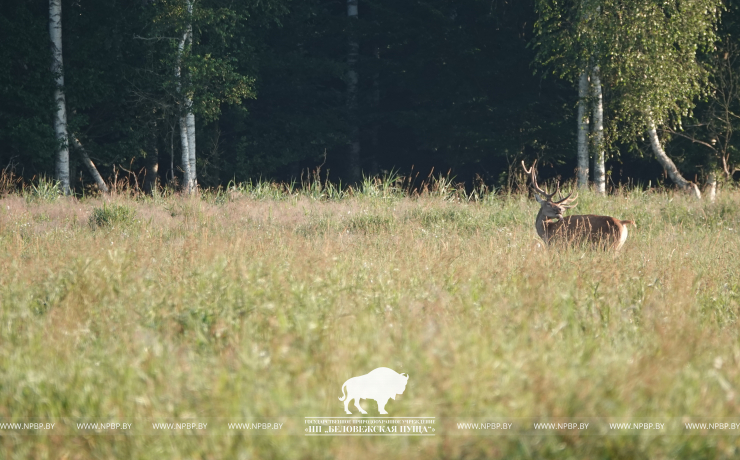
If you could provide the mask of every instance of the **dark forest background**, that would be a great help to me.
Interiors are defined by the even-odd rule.
[[[534,64],[537,50],[534,24],[538,17],[534,0],[360,0],[357,20],[348,19],[346,0],[201,0],[194,18],[195,43],[186,61],[195,98],[199,186],[209,187],[256,179],[289,181],[322,164],[331,179],[351,182],[347,157],[353,119],[347,107],[347,57],[349,36],[359,42],[357,118],[361,146],[360,167],[367,176],[393,170],[405,174],[449,173],[469,185],[479,177],[489,185],[506,186],[521,160],[539,158],[543,176],[573,178],[576,165],[576,118],[577,90],[573,84]],[[177,99],[172,71],[175,45],[176,1],[63,0],[64,69],[69,129],[79,137],[105,179],[117,174],[145,173],[147,162],[157,161],[161,184],[180,175]],[[53,176],[56,144],[52,127],[54,81],[50,69],[48,0],[0,0],[0,167],[28,180],[44,175]],[[712,144],[712,134],[704,131],[712,94],[697,99],[693,116],[683,121],[686,137],[662,132],[667,152],[686,178],[702,183],[713,163],[707,144]],[[609,143],[607,153],[608,184],[669,182],[641,135]],[[718,47],[699,56],[711,73],[718,58],[736,69],[737,2],[728,2],[718,30]],[[70,154],[72,185],[78,189],[92,181],[73,148]],[[734,139],[728,144],[732,165],[740,161]],[[739,114],[735,100],[729,107]]]

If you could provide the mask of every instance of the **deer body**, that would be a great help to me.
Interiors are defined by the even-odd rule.
[[[559,220],[555,221],[547,219],[541,209],[534,224],[538,234],[548,245],[560,241],[568,243],[581,243],[586,242],[612,249],[619,250],[627,239],[628,233],[627,225],[636,225],[632,220],[620,220],[609,216],[587,215],[580,215],[566,216]]]
[[[532,185],[535,192],[535,198],[541,206],[535,221],[535,227],[538,234],[546,244],[560,243],[571,244],[590,243],[608,249],[619,250],[626,241],[628,234],[627,226],[631,225],[636,227],[635,222],[630,220],[620,220],[613,217],[593,215],[582,215],[562,216],[566,209],[575,207],[575,205],[567,205],[577,198],[570,195],[559,201],[553,202],[552,198],[557,191],[551,194],[543,190],[537,185],[534,163],[530,170],[524,168],[526,172],[532,176]]]

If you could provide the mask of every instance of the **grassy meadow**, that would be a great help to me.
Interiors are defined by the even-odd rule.
[[[60,198],[39,188],[0,197],[0,421],[52,420],[70,428],[46,432],[0,431],[0,458],[130,459],[274,459],[695,458],[736,458],[740,451],[738,432],[663,434],[636,431],[618,435],[559,434],[439,434],[433,437],[306,437],[300,433],[303,416],[344,416],[341,385],[347,379],[384,366],[410,375],[405,393],[385,406],[392,416],[434,416],[440,419],[612,417],[622,420],[740,419],[740,234],[740,191],[724,189],[713,204],[670,192],[623,191],[605,198],[582,192],[574,212],[610,215],[637,221],[619,255],[582,248],[544,248],[533,227],[538,204],[524,194],[481,194],[477,200],[443,187],[413,197],[377,182],[352,195],[329,189],[299,191],[263,184],[185,198],[177,196]],[[246,433],[77,433],[71,427],[75,421],[122,421],[142,425],[154,420],[263,420],[282,417],[297,420],[294,432],[257,436]],[[363,400],[366,411],[377,416],[375,401]]]

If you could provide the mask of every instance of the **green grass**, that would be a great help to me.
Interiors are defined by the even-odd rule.
[[[35,182],[30,184],[23,192],[23,195],[28,202],[46,202],[48,203],[55,202],[62,194],[60,182],[54,179],[47,178],[46,176],[41,176]]]
[[[580,249],[546,250],[533,229],[538,204],[524,196],[487,195],[475,202],[445,183],[434,192],[408,198],[396,188],[369,181],[356,193],[319,183],[304,193],[287,185],[247,184],[188,200],[169,194],[152,199],[28,200],[11,194],[0,200],[0,420],[127,421],[142,425],[152,420],[257,420],[273,417],[344,416],[340,387],[345,380],[382,366],[411,375],[405,394],[386,406],[391,415],[449,418],[590,417],[641,418],[739,417],[740,349],[738,315],[740,311],[740,192],[724,191],[713,204],[670,193],[623,192],[607,198],[582,193],[576,212],[609,215],[638,222],[620,254]],[[663,436],[647,434],[588,436],[565,434],[407,438],[200,435],[0,434],[0,458],[257,458],[261,459],[428,458],[735,458],[740,448],[736,434]],[[375,415],[375,402],[364,400],[362,406]]]
[[[93,229],[127,225],[133,222],[135,214],[134,210],[130,205],[113,204],[109,205],[105,202],[102,207],[97,207],[93,209],[89,220],[90,224]]]

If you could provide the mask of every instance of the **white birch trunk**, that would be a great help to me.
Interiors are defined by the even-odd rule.
[[[71,136],[72,141],[76,149],[78,149],[82,157],[83,162],[87,168],[89,172],[93,178],[99,190],[106,194],[110,192],[102,177],[81,143],[76,136]]]
[[[49,29],[51,44],[52,59],[51,68],[55,81],[54,99],[56,104],[56,110],[53,120],[53,125],[58,147],[56,153],[56,165],[55,170],[56,178],[60,183],[63,194],[67,195],[71,194],[70,183],[69,156],[69,145],[67,131],[67,125],[66,104],[64,88],[63,60],[62,55],[62,9],[61,0],[49,0]]]
[[[189,144],[187,134],[186,117],[180,117],[180,137],[182,153],[181,159],[182,167],[184,173],[183,182],[183,191],[189,194],[191,191],[190,160],[189,151]]]
[[[187,127],[188,145],[190,174],[191,188],[194,192],[197,188],[196,156],[195,137],[195,117],[191,110],[187,115],[186,120]],[[187,101],[190,102],[192,108],[192,101]]]
[[[713,203],[716,199],[716,195],[717,183],[716,175],[713,171],[709,173],[707,181],[707,187],[704,192],[707,193],[709,198],[709,201]]]
[[[183,182],[183,189],[187,194],[191,193],[192,189],[191,187],[192,181],[190,173],[190,163],[189,144],[187,128],[187,119],[186,114],[180,117],[179,127],[182,156],[181,155],[182,168],[184,173]]]
[[[587,101],[589,85],[589,79],[587,71],[584,70],[579,77],[579,99],[577,113],[577,124],[578,128],[577,147],[577,157],[578,163],[577,176],[578,188],[586,188],[588,185],[589,169],[589,152],[588,145],[589,123],[587,112]]]
[[[195,191],[197,188],[196,154],[196,150],[195,117],[192,108],[193,103],[190,95],[186,95],[187,119],[186,121],[188,134],[188,143],[189,155],[190,171],[191,191]],[[193,45],[192,17],[193,9],[193,0],[188,0],[188,10],[189,20],[187,31],[188,35],[188,39],[191,49]]]
[[[158,176],[159,154],[157,143],[157,123],[155,122],[152,128],[150,149],[147,155],[147,160],[146,173],[144,187],[145,192],[153,195],[157,188],[158,184]]]
[[[184,176],[182,186],[185,193],[189,194],[193,191],[190,164],[190,153],[188,131],[187,109],[189,111],[188,98],[183,94],[182,81],[182,73],[181,68],[185,45],[188,40],[190,30],[188,27],[185,31],[178,45],[177,57],[175,69],[175,76],[177,84],[177,91],[181,98],[182,108],[179,122],[181,147],[182,154],[181,158]],[[189,8],[191,12],[192,2],[188,0]]]
[[[361,149],[359,135],[359,129],[357,117],[357,103],[358,73],[356,68],[359,52],[359,44],[356,39],[353,29],[356,25],[349,23],[350,32],[349,47],[347,62],[348,63],[347,86],[347,102],[350,119],[350,143],[348,159],[348,172],[352,183],[360,180],[361,173],[360,162],[360,153]],[[358,0],[347,0],[347,15],[350,20],[358,18]]]
[[[652,148],[656,158],[661,164],[673,182],[681,189],[691,193],[698,199],[701,199],[701,193],[698,187],[693,183],[687,180],[681,175],[673,161],[667,156],[660,143],[654,123],[651,122],[648,131]]]
[[[599,74],[600,70],[598,66],[594,66],[592,75],[593,99],[593,117],[594,121],[593,132],[594,168],[594,180],[596,193],[605,194],[606,188],[605,154],[603,145],[604,141],[603,114],[603,97]]]

